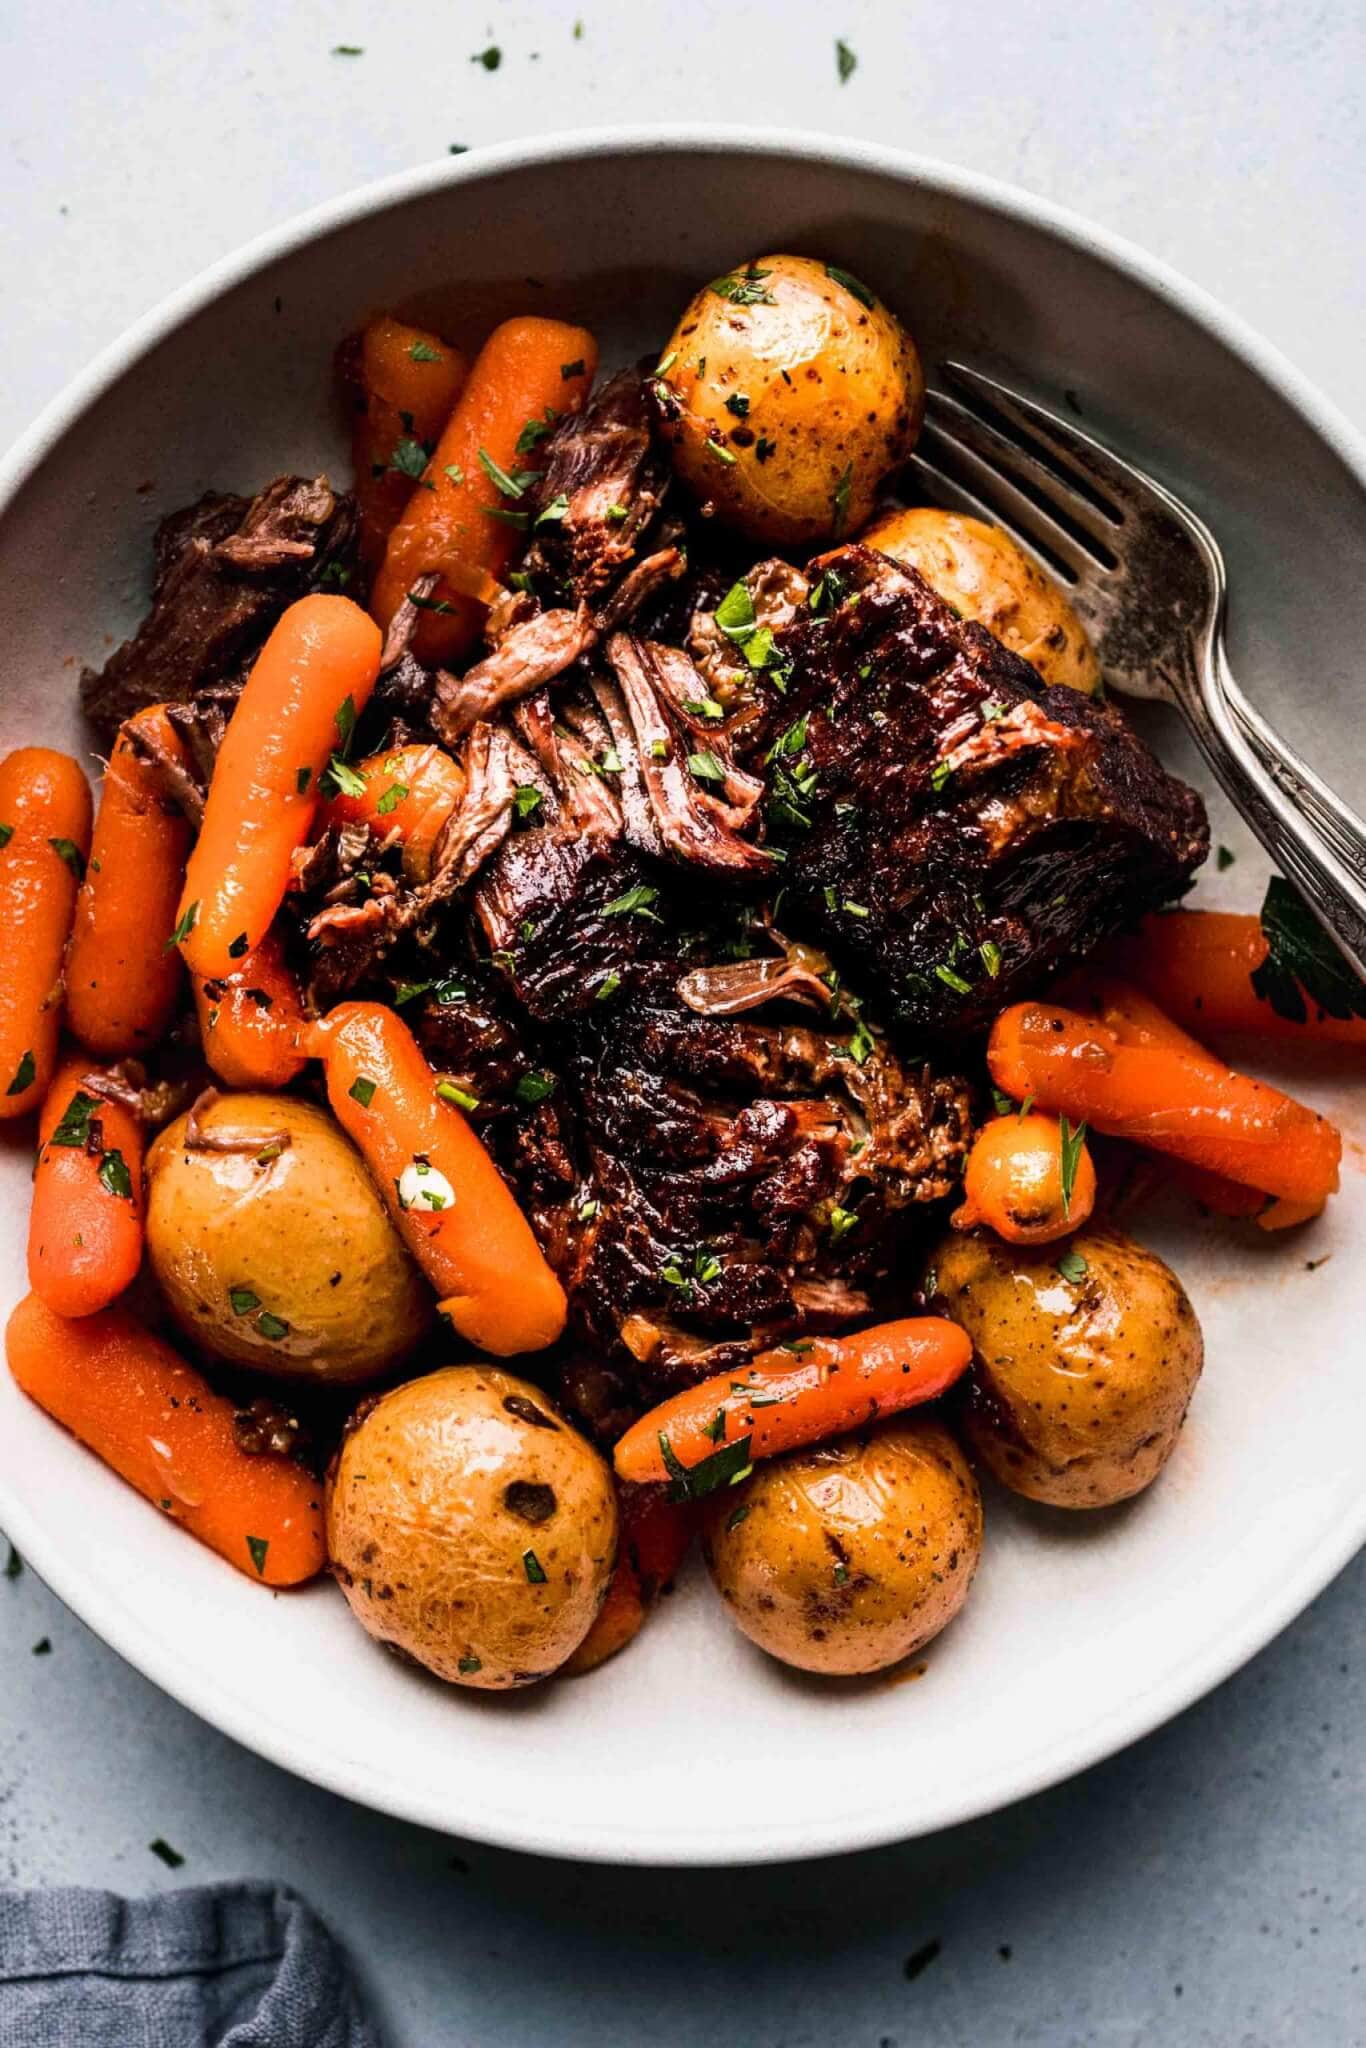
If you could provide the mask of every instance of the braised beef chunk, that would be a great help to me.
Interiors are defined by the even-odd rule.
[[[185,703],[208,686],[235,682],[286,606],[312,589],[344,587],[352,574],[355,518],[352,498],[334,492],[326,480],[284,476],[250,499],[213,493],[161,522],[155,541],[155,577],[151,607],[134,637],[116,650],[101,670],[85,670],[81,682],[82,708],[107,743],[125,718],[152,702]]]
[[[543,474],[538,487],[535,539],[524,567],[535,585],[544,578],[578,602],[593,603],[641,556],[641,540],[663,501],[669,477],[668,455],[653,441],[644,370],[631,367],[615,375],[580,412],[561,421],[550,438],[527,458],[531,463],[543,457]]]
[[[659,959],[575,1029],[565,1059],[566,1087],[552,1126],[554,1157],[549,1169],[533,1144],[512,1171],[539,1235],[570,1296],[572,1331],[612,1373],[614,1407],[640,1408],[680,1385],[747,1360],[759,1348],[809,1329],[840,1328],[867,1316],[885,1292],[914,1207],[948,1193],[958,1177],[967,1130],[967,1102],[961,1083],[900,1062],[886,1044],[844,1014],[801,1023],[777,1008],[739,1018],[698,1016],[678,996],[682,961]]]
[[[961,620],[917,574],[866,548],[850,545],[812,566],[825,576],[825,615],[808,614],[777,635],[783,695],[771,691],[765,717],[742,735],[752,763],[762,757],[771,780],[766,815],[775,840],[786,849],[784,919],[818,939],[901,1026],[936,1036],[983,1029],[1003,1005],[1032,991],[1127,920],[1183,891],[1208,850],[1208,826],[1200,797],[1166,772],[1117,710],[1065,688],[1042,686],[1037,673],[979,626]]]

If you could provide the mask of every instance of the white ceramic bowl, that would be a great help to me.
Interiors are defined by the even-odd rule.
[[[251,1748],[348,1796],[434,1826],[530,1850],[608,1860],[704,1863],[786,1858],[873,1844],[961,1821],[1063,1777],[1149,1730],[1238,1667],[1309,1601],[1366,1537],[1361,1441],[1362,1193],[1358,1149],[1328,1218],[1289,1242],[1257,1243],[1228,1226],[1156,1219],[1143,1232],[1181,1268],[1207,1329],[1209,1364],[1174,1464],[1151,1494],[1121,1511],[1069,1519],[991,1494],[984,1564],[965,1615],[932,1649],[921,1681],[827,1688],[768,1663],[733,1632],[703,1583],[687,1582],[632,1651],[591,1678],[504,1698],[458,1695],[402,1667],[368,1643],[329,1586],[273,1599],[176,1532],[0,1379],[0,1521],[37,1571],[103,1637],[168,1691]],[[1042,203],[946,167],[848,143],[752,132],[634,130],[492,149],[372,187],[272,234],[206,274],[143,321],[59,399],[10,458],[0,479],[0,610],[6,638],[0,743],[83,744],[74,711],[77,661],[100,658],[143,609],[154,521],[210,485],[250,489],[284,468],[345,467],[327,396],[332,348],[371,311],[398,304],[464,337],[517,310],[545,308],[596,327],[609,360],[658,345],[694,284],[755,251],[819,251],[871,280],[906,316],[926,352],[1013,363],[1046,394],[1071,389],[1086,416],[1191,498],[1225,542],[1234,596],[1234,664],[1265,709],[1358,802],[1366,792],[1366,734],[1359,716],[1359,565],[1366,556],[1366,453],[1351,431],[1268,350],[1200,294],[1133,250]],[[10,1221],[0,1240],[0,1287],[6,1306],[22,1291],[28,1139],[9,1133],[3,1159]],[[1263,876],[1241,829],[1215,806],[1216,835],[1242,856],[1209,890],[1254,905]],[[1298,1083],[1335,1114],[1352,1110],[1349,1067],[1326,1060]],[[1179,734],[1161,726],[1163,751],[1189,770]]]

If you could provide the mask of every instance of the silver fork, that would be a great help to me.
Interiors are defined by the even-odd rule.
[[[957,394],[930,391],[924,433],[910,467],[935,502],[1003,526],[1047,572],[1063,577],[1069,598],[1091,635],[1106,682],[1126,694],[1165,700],[1180,710],[1213,773],[1282,871],[1297,886],[1358,973],[1366,973],[1366,825],[1264,720],[1241,692],[1228,666],[1224,635],[1228,591],[1221,552],[1205,524],[1164,487],[1058,416],[963,363],[947,362],[942,373]]]

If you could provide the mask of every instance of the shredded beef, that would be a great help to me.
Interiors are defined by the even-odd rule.
[[[355,515],[352,498],[333,492],[326,478],[281,477],[251,500],[214,493],[161,522],[154,545],[155,577],[151,607],[135,635],[114,652],[101,670],[85,670],[81,682],[82,708],[107,744],[126,717],[152,703],[185,703],[206,687],[239,675],[287,605],[313,588],[340,587],[352,573]]]

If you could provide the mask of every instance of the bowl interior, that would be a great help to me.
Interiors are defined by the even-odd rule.
[[[926,1656],[924,1677],[825,1687],[769,1664],[733,1633],[702,1584],[685,1583],[633,1652],[590,1678],[500,1700],[455,1695],[383,1656],[353,1627],[331,1587],[271,1599],[171,1530],[0,1380],[0,1518],[21,1549],[83,1617],[160,1683],[243,1741],[340,1791],[440,1827],[554,1853],[661,1861],[749,1860],[857,1846],[945,1825],[1051,1781],[1145,1730],[1234,1667],[1309,1599],[1366,1532],[1354,1444],[1362,1406],[1353,1335],[1364,1293],[1346,1253],[1363,1221],[1357,1162],[1329,1216],[1285,1243],[1154,1211],[1138,1227],[1182,1272],[1207,1331],[1208,1367],[1174,1465],[1150,1496],[1109,1514],[1068,1518],[989,1494],[986,1556],[968,1610]],[[371,311],[395,306],[471,342],[507,313],[544,309],[595,327],[609,363],[657,347],[695,284],[750,254],[782,248],[822,254],[867,278],[904,314],[930,362],[947,353],[1005,365],[1048,398],[1070,390],[1086,421],[1164,477],[1207,516],[1229,557],[1235,666],[1250,693],[1350,798],[1366,797],[1366,732],[1354,714],[1356,569],[1366,550],[1366,490],[1355,470],[1277,383],[1174,291],[1085,239],[949,176],[840,147],[657,137],[498,153],[351,204],[343,217],[293,236],[176,319],[72,413],[0,516],[0,610],[9,628],[0,747],[35,740],[88,748],[74,709],[77,672],[132,627],[146,602],[150,535],[159,516],[210,486],[249,489],[286,468],[344,470],[342,424],[328,400],[331,351]],[[0,1237],[0,1285],[6,1306],[22,1292],[29,1133],[0,1139],[10,1222]],[[1244,830],[1215,804],[1215,834],[1240,857],[1202,898],[1255,905],[1264,873]],[[1340,1117],[1354,1105],[1350,1064],[1325,1057],[1295,1084]],[[1179,733],[1160,716],[1153,731],[1168,760],[1194,774]]]

